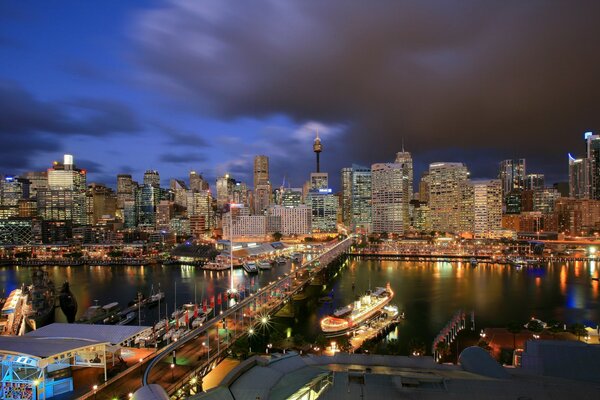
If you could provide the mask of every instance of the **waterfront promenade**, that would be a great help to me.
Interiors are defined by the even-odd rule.
[[[286,274],[237,302],[230,300],[229,307],[201,326],[189,332],[178,340],[159,350],[128,370],[105,383],[98,386],[96,391],[91,390],[79,398],[110,399],[124,399],[143,384],[158,383],[170,394],[181,393],[193,393],[201,390],[202,378],[216,366],[228,353],[229,347],[238,339],[254,332],[259,333],[261,324],[267,324],[272,315],[306,287],[325,268],[333,261],[348,250],[355,239],[350,237],[341,241],[333,243],[316,256],[296,269]]]

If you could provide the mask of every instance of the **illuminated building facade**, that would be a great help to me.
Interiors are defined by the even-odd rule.
[[[379,163],[371,165],[372,220],[372,231],[376,233],[385,233],[404,234],[410,226],[409,204],[412,196],[413,173],[412,160],[410,153],[402,151],[398,153],[395,163]]]
[[[432,228],[437,231],[450,232],[457,232],[460,230],[461,208],[461,189],[468,179],[469,173],[466,167],[463,163],[439,162],[430,164],[428,177],[429,187],[429,204]]]

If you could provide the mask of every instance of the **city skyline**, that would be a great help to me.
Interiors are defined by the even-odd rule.
[[[314,158],[310,147],[317,127],[323,139],[322,169],[330,173],[333,188],[339,189],[339,170],[354,163],[365,165],[392,160],[404,140],[415,161],[415,176],[419,177],[432,161],[465,162],[475,178],[496,178],[497,165],[488,161],[527,158],[529,171],[544,172],[547,184],[568,180],[567,153],[582,156],[581,133],[594,130],[600,125],[595,111],[598,61],[594,16],[599,14],[596,2],[581,2],[576,9],[563,3],[489,4],[448,2],[368,7],[355,2],[344,6],[294,3],[278,6],[265,2],[262,12],[221,2],[103,2],[101,7],[69,1],[60,6],[2,3],[0,41],[0,96],[4,106],[0,113],[0,137],[12,146],[5,146],[0,168],[9,175],[42,168],[65,153],[74,154],[93,181],[111,184],[118,173],[142,173],[149,168],[161,171],[161,176],[181,179],[191,170],[202,172],[211,183],[226,171],[244,182],[251,182],[253,155],[270,155],[273,187],[286,180],[298,187],[313,168]],[[348,21],[353,21],[355,31],[349,30]]]

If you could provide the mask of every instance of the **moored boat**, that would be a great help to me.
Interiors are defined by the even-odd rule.
[[[70,287],[68,281],[65,281],[62,286],[61,290],[59,294],[59,302],[61,309],[67,318],[67,322],[72,323],[74,322],[78,307],[76,299],[70,290]]]
[[[332,335],[340,335],[350,331],[356,328],[366,321],[375,316],[390,302],[393,297],[394,293],[388,284],[386,288],[378,287],[374,290],[368,292],[353,303],[339,309],[335,310],[333,314],[322,319],[320,324],[322,332]]]
[[[257,273],[258,271],[258,269],[255,262],[244,262],[243,265],[243,269],[248,273]]]
[[[271,262],[270,264],[269,260],[261,260],[258,264],[258,268],[261,270],[270,270],[272,267]]]

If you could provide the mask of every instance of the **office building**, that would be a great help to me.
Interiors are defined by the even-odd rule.
[[[500,167],[499,178],[502,183],[503,196],[506,196],[509,192],[524,190],[525,188],[526,166],[525,159],[508,159],[500,162]]]
[[[341,203],[342,211],[342,222],[353,231],[370,232],[372,223],[372,209],[371,205],[372,201],[371,196],[372,196],[371,185],[372,176],[370,168],[354,165],[351,167],[342,169],[342,199]]]
[[[309,190],[313,191],[317,191],[321,189],[325,189],[329,188],[328,181],[328,173],[311,173],[310,176]]]
[[[191,170],[189,174],[189,185],[190,190],[198,192],[205,191],[209,190],[209,183],[205,180],[204,180],[203,176],[195,171]]]
[[[581,199],[590,198],[592,189],[591,186],[590,177],[589,158],[582,158],[576,159],[569,154],[569,195],[574,198]]]
[[[445,232],[457,232],[460,230],[461,208],[461,192],[463,184],[468,180],[469,173],[465,165],[461,163],[441,162],[430,164],[429,169],[428,181],[429,185],[429,203],[431,223],[434,230]]]
[[[224,176],[217,178],[216,185],[216,191],[217,207],[222,210],[228,203],[232,202],[233,198],[233,190],[236,182],[229,174],[225,174]]]
[[[144,174],[143,180],[143,184],[158,188],[160,187],[160,176],[158,171],[154,170],[147,170]]]
[[[339,199],[332,192],[330,188],[322,189],[308,192],[307,203],[311,210],[311,227],[313,233],[333,232],[337,232],[337,216]]]
[[[72,155],[64,155],[63,163],[54,162],[52,168],[48,170],[48,185],[47,189],[37,189],[37,197],[38,215],[44,220],[68,221],[75,225],[84,225],[88,223],[86,187],[86,171],[75,167]]]
[[[254,171],[253,169],[254,186],[255,190],[259,185],[261,185],[269,183],[269,160],[267,156],[263,155],[257,155],[254,159]]]
[[[281,193],[281,200],[280,205],[287,207],[296,207],[302,204],[303,194],[302,196],[303,191],[302,188],[284,188]]]
[[[545,188],[545,178],[544,174],[526,174],[525,190],[541,190]]]
[[[187,214],[190,219],[190,222],[194,231],[202,230],[203,233],[213,227],[214,215],[212,203],[212,197],[209,190],[200,192],[192,191],[188,191],[187,196]]]

